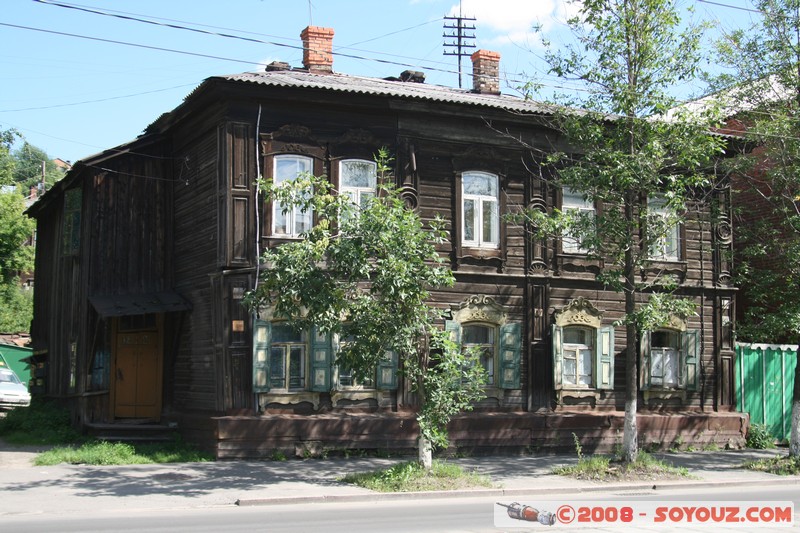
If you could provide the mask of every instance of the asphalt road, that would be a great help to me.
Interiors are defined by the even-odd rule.
[[[226,506],[187,509],[131,510],[102,511],[65,515],[3,516],[0,527],[4,533],[99,532],[169,532],[184,533],[221,532],[226,533],[247,532],[293,533],[322,531],[326,533],[409,532],[496,532],[504,530],[495,526],[494,517],[497,498],[468,497],[431,500],[404,500],[346,503],[323,503],[246,507]],[[553,509],[565,501],[582,501],[588,504],[600,501],[613,501],[620,504],[652,501],[664,503],[693,501],[699,503],[746,501],[768,502],[793,501],[795,509],[800,509],[800,493],[796,485],[773,485],[760,486],[623,492],[591,495],[585,494],[572,498],[563,496],[544,499],[540,496],[527,500],[522,496],[515,498],[526,504]],[[757,533],[800,531],[798,524],[791,528],[761,525],[743,527],[739,524],[728,526],[706,524],[643,528],[623,525],[616,527],[566,526],[558,523],[551,531],[611,532],[658,531],[704,532],[749,531]],[[520,526],[533,531],[547,531],[549,526],[520,522]]]

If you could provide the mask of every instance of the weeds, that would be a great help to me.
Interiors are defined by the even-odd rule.
[[[626,463],[620,460],[618,456],[614,458],[602,455],[585,456],[578,437],[573,433],[573,439],[578,460],[577,464],[557,467],[552,470],[554,474],[572,477],[579,479],[602,481],[607,480],[650,479],[671,479],[690,476],[686,468],[677,468],[655,458],[645,451],[640,451],[637,456],[637,460],[631,463]]]
[[[372,472],[350,474],[341,478],[340,481],[357,485],[372,490],[380,492],[407,492],[453,490],[493,486],[488,477],[472,472],[466,471],[460,466],[437,460],[433,462],[432,470],[428,471],[415,461],[403,462],[386,469]]]
[[[752,470],[760,471],[780,475],[800,475],[800,456],[779,456],[771,458],[748,462],[744,464],[745,468]]]
[[[0,419],[0,434],[6,442],[16,445],[53,445],[77,443],[83,440],[82,436],[71,427],[69,411],[50,401],[35,398],[29,407],[18,407],[8,412],[5,418]]]
[[[775,448],[774,438],[770,433],[768,426],[765,424],[754,423],[749,426],[746,438],[746,445],[748,448],[759,449],[770,449]]]

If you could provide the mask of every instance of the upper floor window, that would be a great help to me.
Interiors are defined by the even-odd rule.
[[[472,247],[499,248],[499,189],[498,176],[489,173],[472,171],[462,174],[462,246]]]
[[[594,205],[581,193],[568,188],[564,187],[562,191],[562,212],[567,213],[574,213],[581,217],[594,217],[595,211]],[[586,254],[588,251],[581,242],[578,234],[567,234],[562,237],[562,252],[572,254]]]
[[[277,236],[297,238],[312,227],[312,211],[304,211],[298,206],[285,206],[277,201],[273,203],[272,224],[272,235]],[[313,166],[311,157],[292,155],[277,155],[274,159],[274,171],[273,180],[276,185],[295,179],[303,174],[312,173]]]
[[[650,243],[650,258],[655,260],[666,261],[678,261],[680,258],[680,226],[674,217],[674,213],[668,206],[666,200],[662,197],[648,198],[648,208],[650,215],[649,222],[654,233]]]
[[[82,191],[80,188],[73,188],[64,193],[64,218],[62,235],[63,243],[62,251],[63,255],[77,255],[80,248],[81,225]]]
[[[341,161],[339,165],[340,185],[340,193],[348,196],[357,208],[364,208],[371,198],[375,197],[377,185],[377,163],[365,160],[350,159]]]

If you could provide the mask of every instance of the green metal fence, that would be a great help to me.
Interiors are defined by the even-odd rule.
[[[790,433],[792,398],[795,368],[798,357],[798,345],[745,344],[737,342],[735,368],[734,366],[736,406],[738,411],[749,413],[751,423],[765,424],[774,438],[781,441],[789,438]]]

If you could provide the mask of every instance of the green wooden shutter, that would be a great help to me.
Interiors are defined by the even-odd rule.
[[[613,390],[614,386],[614,361],[615,357],[614,344],[614,327],[602,327],[597,330],[597,341],[595,350],[596,362],[595,366],[596,376],[596,388]]]
[[[322,333],[315,327],[312,328],[311,359],[311,390],[318,392],[328,392],[331,388],[332,360],[332,351],[331,335]]]
[[[394,351],[387,351],[379,362],[377,369],[377,388],[384,390],[396,390],[398,386],[397,374],[398,364],[398,354]]]
[[[647,390],[651,388],[651,378],[650,337],[650,331],[644,331],[641,333],[640,344],[640,388],[643,390]]]
[[[552,325],[552,343],[553,365],[553,374],[554,390],[561,390],[563,387],[563,328],[554,324]]]
[[[445,330],[448,334],[448,338],[452,341],[460,345],[461,341],[461,326],[459,322],[451,320],[445,320]]]
[[[63,231],[62,236],[63,241],[62,250],[62,255],[77,255],[80,250],[81,222],[82,198],[82,188],[75,188],[69,190],[64,193]]]
[[[521,323],[509,323],[504,325],[500,329],[500,387],[504,389],[520,389],[520,364],[521,342]]]
[[[699,378],[699,361],[700,357],[699,340],[699,332],[696,330],[688,330],[682,333],[681,338],[682,343],[681,350],[682,365],[681,363],[681,374],[679,380],[680,386],[688,390],[697,390]]]
[[[269,361],[270,357],[271,323],[267,321],[257,319],[254,319],[253,338],[253,392],[268,392],[270,388]]]

